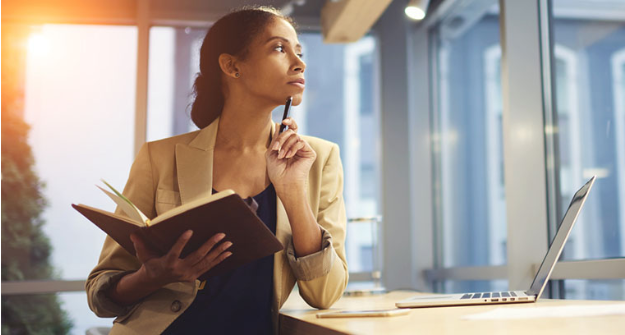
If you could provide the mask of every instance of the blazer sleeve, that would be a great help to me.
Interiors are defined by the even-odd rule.
[[[318,252],[304,257],[296,258],[292,240],[287,246],[286,254],[291,268],[296,278],[300,295],[312,307],[323,309],[328,308],[342,296],[348,282],[348,269],[345,254],[346,213],[343,197],[343,170],[340,158],[338,145],[333,144],[331,151],[322,171],[319,207],[317,217],[317,221],[322,231],[322,250]]]
[[[130,254],[117,243],[107,235],[100,256],[98,264],[90,273],[86,282],[86,290],[89,307],[99,317],[117,317],[127,315],[135,306],[121,306],[109,299],[106,293],[113,286],[125,275],[139,269],[141,264],[135,256]],[[148,142],[141,148],[132,166],[128,180],[123,192],[141,211],[151,218],[155,217],[154,198],[153,174]],[[124,215],[118,207],[115,213]]]

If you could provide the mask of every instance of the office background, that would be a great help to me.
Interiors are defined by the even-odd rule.
[[[573,193],[593,174],[599,178],[555,271],[549,296],[570,299],[625,299],[625,3],[617,0],[522,1],[466,0],[431,1],[427,18],[421,22],[409,21],[403,12],[407,1],[394,0],[367,36],[352,44],[323,44],[318,21],[322,2],[309,1],[292,7],[308,67],[304,103],[293,110],[303,133],[338,142],[345,170],[345,197],[349,218],[365,218],[348,223],[347,252],[353,286],[449,292],[527,288]],[[3,199],[3,303],[26,303],[35,296],[55,295],[72,323],[71,333],[82,334],[88,327],[111,324],[109,319],[98,319],[88,310],[81,284],[96,262],[105,234],[73,212],[69,204],[79,202],[110,210],[115,207],[94,186],[101,177],[122,188],[137,148],[141,143],[193,130],[188,117],[191,85],[198,68],[197,50],[210,23],[228,11],[233,2],[115,1],[69,8],[71,1],[6,1],[1,24],[15,34],[13,50],[23,56],[23,66],[16,68],[24,95],[22,116],[31,127],[28,138],[34,157],[34,170],[45,185],[41,190],[48,204],[41,216],[42,228],[52,247],[49,262],[56,269],[44,278],[25,272],[21,278],[4,277],[10,260],[30,258],[5,252],[5,238],[12,222],[5,222]],[[258,1],[279,6],[289,1]],[[5,67],[5,37],[3,32],[3,71]]]

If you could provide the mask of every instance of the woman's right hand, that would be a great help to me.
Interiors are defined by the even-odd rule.
[[[222,243],[218,246],[216,246],[218,242],[225,238],[225,234],[220,233],[213,236],[209,239],[198,249],[184,258],[180,258],[180,254],[191,237],[193,232],[189,230],[180,236],[167,254],[163,256],[159,256],[154,250],[150,250],[139,236],[132,234],[131,238],[136,251],[136,256],[142,264],[139,271],[150,286],[158,288],[173,282],[193,282],[202,274],[214,267],[232,254],[230,251],[225,251],[233,244],[228,241]]]

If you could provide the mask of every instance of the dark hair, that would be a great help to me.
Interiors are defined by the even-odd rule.
[[[221,69],[218,62],[219,55],[225,53],[245,59],[250,45],[256,36],[270,23],[276,18],[284,19],[296,28],[295,24],[291,18],[283,15],[276,8],[265,6],[247,6],[235,10],[215,22],[205,36],[200,51],[200,69],[193,86],[194,99],[191,110],[191,119],[200,129],[206,127],[221,114],[224,104],[224,99],[221,76]]]

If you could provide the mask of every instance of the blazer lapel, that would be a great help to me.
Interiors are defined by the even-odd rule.
[[[283,205],[281,201],[276,194],[277,210],[276,237],[285,247],[291,235],[291,229],[287,214]],[[276,132],[277,127],[279,127],[279,124],[274,124],[274,127],[272,127],[271,134],[272,140]]]
[[[276,196],[277,209],[276,235],[277,239],[281,242],[285,249],[279,252],[274,255],[274,293],[276,301],[278,305],[277,308],[279,309],[286,297],[284,297],[284,290],[287,285],[287,277],[289,272],[286,254],[286,248],[292,235],[290,223],[285,209],[283,204],[278,196]],[[277,131],[279,124],[275,123],[271,131],[272,139],[277,135]]]
[[[175,149],[175,154],[178,182],[181,199],[183,204],[202,197],[212,195],[213,155],[219,121],[219,117],[207,127],[199,131],[195,139],[188,144],[178,143]]]

